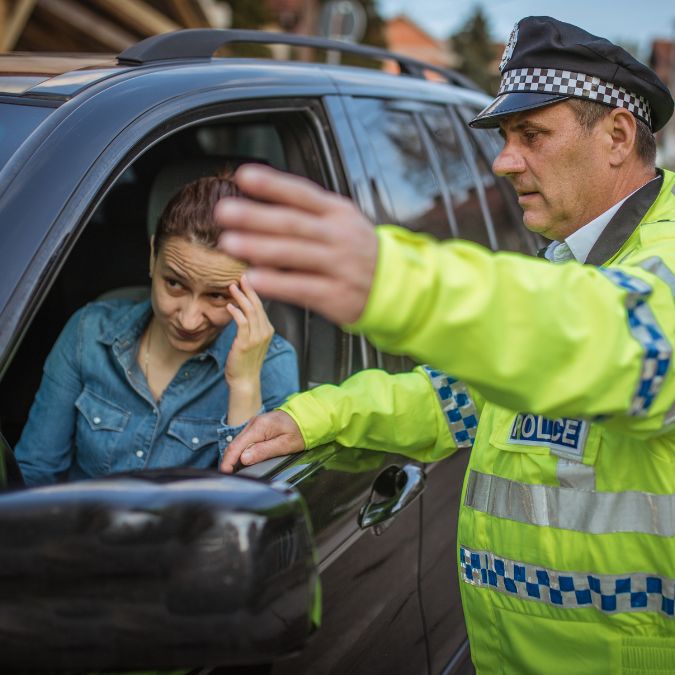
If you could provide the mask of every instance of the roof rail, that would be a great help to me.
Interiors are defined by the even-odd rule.
[[[371,58],[377,60],[388,60],[398,63],[401,74],[423,79],[425,71],[430,71],[440,75],[450,83],[473,89],[479,89],[475,83],[460,73],[422,62],[418,60],[380,48],[315,37],[265,31],[232,29],[205,29],[198,28],[181,30],[156,35],[145,39],[121,52],[117,58],[119,65],[141,65],[163,60],[210,59],[216,50],[226,45],[237,43],[281,44],[322,49]]]

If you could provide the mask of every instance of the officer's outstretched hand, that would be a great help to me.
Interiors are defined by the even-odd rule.
[[[226,228],[218,245],[231,256],[248,261],[252,266],[246,274],[253,287],[263,296],[307,306],[339,324],[353,323],[359,318],[365,307],[372,283],[377,259],[378,242],[373,226],[350,200],[322,188],[308,180],[259,165],[245,165],[236,172],[234,179],[241,190],[255,201],[228,196],[217,204],[214,213],[216,220]]]
[[[286,413],[280,410],[276,410],[254,418],[236,438],[231,442],[226,451],[220,466],[221,473],[233,473],[238,463],[245,465],[251,465],[278,456],[299,452],[304,449],[304,441],[299,428],[293,419]]]

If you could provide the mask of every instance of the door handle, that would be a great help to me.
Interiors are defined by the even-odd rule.
[[[409,464],[402,467],[392,466],[379,475],[375,482],[370,499],[362,508],[359,517],[359,525],[363,529],[376,525],[393,517],[412,502],[424,490],[426,479],[425,471],[419,466]],[[384,500],[374,501],[377,496],[386,496]]]

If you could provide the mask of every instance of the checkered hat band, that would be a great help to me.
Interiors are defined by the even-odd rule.
[[[632,93],[623,88],[590,75],[563,70],[542,68],[524,68],[506,71],[502,79],[498,95],[516,92],[533,92],[566,95],[572,97],[585,98],[614,107],[624,108],[643,121],[651,128],[652,118],[650,105],[645,98]]]

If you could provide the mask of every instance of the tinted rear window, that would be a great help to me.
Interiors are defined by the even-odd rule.
[[[21,144],[42,121],[54,110],[53,108],[11,104],[7,103],[0,103],[0,169],[2,169],[12,155]]]

